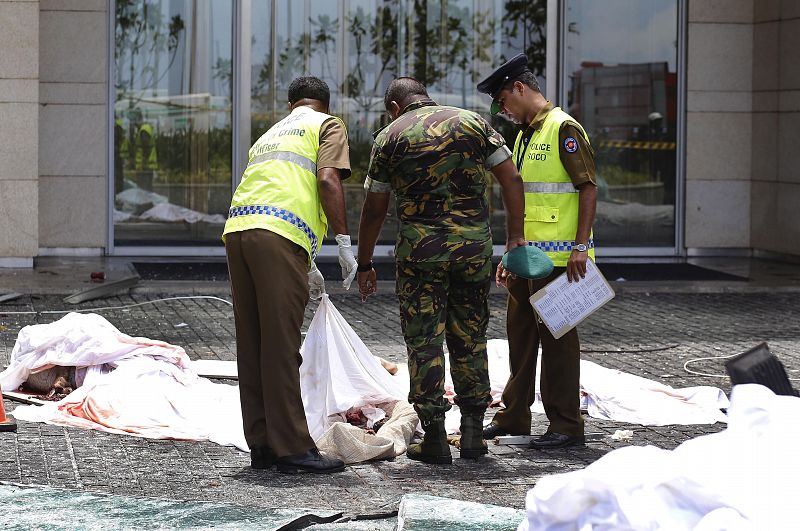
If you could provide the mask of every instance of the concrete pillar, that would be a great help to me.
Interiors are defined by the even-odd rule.
[[[685,236],[690,255],[695,248],[725,248],[727,253],[733,248],[747,250],[750,246],[750,221],[753,112],[752,114],[754,0],[689,0],[687,102],[686,203]]]
[[[0,187],[0,267],[32,267],[39,245],[38,204],[39,82],[39,1],[2,0],[0,4],[0,99]]]
[[[772,0],[756,3],[754,31],[753,74],[753,146],[751,224],[752,246],[755,250],[783,254],[800,255],[800,226],[797,222],[797,211],[800,206],[800,96],[800,69],[797,62],[797,51],[800,46],[800,2],[785,0]]]
[[[42,255],[102,254],[107,242],[108,196],[108,166],[107,161],[108,139],[108,2],[104,0],[40,0],[40,93],[41,109],[39,123],[40,144],[39,159],[39,250]]]

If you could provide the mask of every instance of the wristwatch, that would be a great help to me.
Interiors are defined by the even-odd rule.
[[[373,268],[373,263],[371,260],[368,264],[360,265],[357,266],[357,272],[362,273],[371,271]]]
[[[573,246],[573,250],[577,250],[579,252],[587,252],[588,248],[587,244],[582,243],[578,243]]]

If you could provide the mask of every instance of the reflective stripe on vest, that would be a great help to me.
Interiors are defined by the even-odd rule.
[[[522,132],[518,135],[514,150],[514,159],[521,161],[520,174],[522,178],[525,195],[525,238],[544,251],[551,259],[556,267],[564,267],[569,259],[577,232],[579,208],[579,195],[561,161],[560,152],[560,127],[566,121],[575,120],[556,106],[546,116],[527,144],[522,141]],[[592,243],[589,247],[589,257],[594,258],[594,248]],[[586,133],[578,126],[587,141]]]
[[[248,163],[248,167],[257,164],[270,160],[282,160],[294,163],[312,173],[316,174],[317,168],[316,163],[308,158],[298,154],[287,151],[277,151],[262,154],[257,156]]]
[[[239,206],[230,208],[228,218],[234,218],[238,216],[257,215],[262,215],[273,216],[287,221],[301,230],[308,236],[311,246],[311,255],[315,256],[317,252],[318,244],[317,238],[307,223],[293,213],[287,210],[267,205],[249,205],[245,206]]]
[[[578,193],[578,189],[576,189],[572,182],[566,183],[560,182],[556,183],[550,182],[523,182],[523,189],[525,193],[557,194],[574,193]]]
[[[320,131],[324,122],[332,118],[327,114],[317,112],[306,105],[293,109],[291,114],[274,125],[255,142],[249,152],[249,161],[239,185],[233,195],[229,215],[223,234],[251,229],[264,229],[276,233],[300,246],[313,258],[327,231],[327,220],[320,201],[316,173]]]

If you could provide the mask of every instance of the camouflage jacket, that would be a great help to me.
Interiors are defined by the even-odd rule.
[[[397,213],[400,224],[395,251],[397,260],[420,261],[462,261],[492,256],[492,247],[488,209],[486,159],[505,146],[505,140],[478,113],[454,107],[440,106],[428,99],[410,104],[401,116],[376,134],[368,170],[368,182],[389,184],[396,197]]]

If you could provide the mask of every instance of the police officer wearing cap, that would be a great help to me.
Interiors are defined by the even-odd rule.
[[[587,134],[577,121],[561,109],[552,105],[541,93],[535,76],[528,67],[528,58],[521,53],[504,64],[477,85],[477,89],[493,97],[491,114],[501,114],[524,128],[516,138],[513,157],[522,178],[525,194],[525,237],[530,245],[538,246],[552,259],[555,267],[551,275],[535,281],[512,276],[499,264],[495,281],[508,289],[507,330],[509,345],[510,376],[503,394],[503,407],[484,430],[484,439],[491,439],[500,435],[528,435],[531,428],[530,408],[534,401],[538,348],[541,343],[542,353],[540,391],[549,426],[544,434],[531,442],[531,447],[540,449],[559,448],[584,443],[584,425],[579,408],[580,347],[577,330],[573,329],[559,339],[555,339],[533,310],[528,298],[565,271],[570,282],[578,282],[585,276],[587,259],[594,259],[592,228],[595,215],[597,192],[593,152]]]

